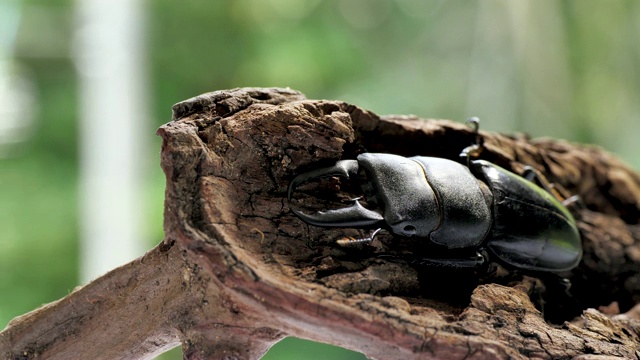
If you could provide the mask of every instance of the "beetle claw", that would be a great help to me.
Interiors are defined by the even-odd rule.
[[[344,227],[365,228],[379,226],[383,224],[384,220],[383,216],[377,212],[363,207],[356,199],[353,205],[343,208],[325,211],[320,211],[314,214],[307,214],[292,208],[292,212],[306,222],[314,226],[331,227]]]
[[[357,160],[340,160],[333,166],[310,171],[296,176],[289,185],[287,194],[287,198],[291,201],[291,196],[296,187],[308,181],[320,178],[336,176],[348,179],[352,176],[357,175],[359,168]]]
[[[380,226],[384,221],[383,216],[377,212],[366,208],[359,203],[358,198],[353,200],[354,204],[348,207],[334,210],[322,211],[312,214],[306,214],[298,210],[292,208],[292,212],[303,220],[311,225],[328,227],[359,227],[364,228],[369,227]],[[333,166],[310,171],[299,175],[293,179],[289,186],[287,196],[290,201],[292,194],[296,187],[303,183],[316,179],[326,177],[336,176],[348,179],[352,176],[356,176],[358,172],[359,168],[357,160],[340,160]]]

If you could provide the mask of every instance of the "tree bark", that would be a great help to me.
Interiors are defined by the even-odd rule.
[[[442,120],[423,120],[410,116],[379,116],[344,102],[308,100],[294,90],[246,88],[205,94],[174,105],[174,120],[158,130],[162,140],[162,166],[167,180],[163,242],[139,259],[113,271],[57,301],[13,320],[0,334],[0,353],[7,359],[56,358],[147,359],[181,342],[185,359],[257,359],[276,342],[289,335],[342,346],[378,359],[640,359],[640,259],[640,175],[601,149],[548,139],[531,140],[522,135],[510,136],[480,131],[486,149],[480,157],[519,174],[526,165],[536,167],[554,183],[581,197],[586,207],[574,209],[584,244],[583,262],[566,277],[573,283],[570,296],[553,290],[548,281],[493,266],[484,274],[427,270],[400,258],[380,257],[380,251],[396,245],[409,254],[412,243],[401,244],[389,235],[381,235],[374,245],[347,248],[334,245],[337,238],[362,235],[354,229],[323,229],[306,225],[291,213],[287,196],[287,186],[295,174],[367,151],[457,159],[461,150],[475,141],[475,134],[464,125]],[[339,183],[330,179],[310,189],[320,197],[296,199],[306,207],[326,207]]]

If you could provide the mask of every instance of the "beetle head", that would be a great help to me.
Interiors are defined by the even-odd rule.
[[[422,166],[414,160],[397,155],[377,153],[365,153],[358,156],[358,162],[365,172],[367,181],[363,189],[368,198],[375,198],[375,202],[383,211],[384,219],[388,228],[396,235],[407,236],[427,237],[440,222],[438,206],[435,194],[426,179]]]
[[[306,214],[296,209],[292,208],[292,212],[304,221],[312,225],[324,227],[344,227],[369,228],[380,227],[384,222],[381,214],[363,207],[357,200],[354,200],[354,204],[350,207],[333,210],[321,211],[314,214]],[[319,169],[307,172],[299,175],[293,179],[288,188],[288,199],[290,200],[293,192],[295,188],[303,183],[316,179],[335,176],[348,179],[353,176],[357,175],[359,168],[357,160],[343,160],[338,162],[333,166]]]
[[[294,189],[304,182],[323,177],[337,176],[348,179],[362,171],[366,179],[366,183],[362,187],[368,202],[379,207],[375,211],[363,207],[356,199],[351,207],[320,212],[311,215],[292,209],[294,213],[304,221],[315,226],[367,228],[383,227],[400,236],[408,236],[427,237],[432,230],[437,227],[440,221],[437,201],[434,193],[427,181],[422,166],[409,158],[391,154],[365,153],[358,156],[357,160],[340,160],[333,166],[312,171],[298,175],[291,183],[288,190],[289,200]]]

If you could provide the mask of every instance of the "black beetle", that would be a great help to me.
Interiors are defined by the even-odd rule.
[[[377,229],[370,237],[354,241],[371,241],[380,229],[384,229],[399,237],[415,237],[429,241],[446,250],[444,257],[431,258],[416,254],[422,263],[454,267],[474,267],[484,264],[489,256],[510,267],[534,272],[561,273],[572,269],[580,262],[582,255],[581,239],[574,219],[542,175],[529,167],[523,178],[488,161],[474,159],[483,146],[477,144],[464,149],[461,155],[466,161],[465,165],[448,159],[422,156],[406,157],[382,153],[362,153],[354,160],[340,160],[333,166],[297,175],[289,185],[288,196],[290,201],[293,191],[301,184],[317,178],[335,176],[347,179],[363,175],[366,181],[362,187],[367,203],[375,205],[375,209],[368,209],[355,200],[353,205],[345,208],[308,214],[292,208],[292,212],[308,224],[325,227],[362,228]],[[476,134],[479,143],[477,119],[473,118]]]

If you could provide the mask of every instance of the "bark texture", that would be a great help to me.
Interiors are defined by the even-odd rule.
[[[486,148],[481,157],[517,173],[531,165],[572,194],[580,195],[586,207],[575,209],[586,253],[579,267],[567,275],[573,284],[570,296],[554,288],[552,281],[506,271],[496,264],[483,274],[424,269],[402,259],[417,244],[396,242],[390,235],[382,235],[370,246],[345,248],[334,245],[337,238],[362,235],[355,229],[323,229],[306,225],[291,213],[286,196],[288,184],[295,174],[367,151],[457,159],[459,152],[476,138],[467,126],[443,120],[423,120],[410,116],[379,116],[344,102],[308,100],[294,90],[245,88],[205,94],[174,105],[174,120],[157,131],[163,139],[162,165],[167,181],[163,243],[138,260],[112,272],[60,300],[13,320],[0,335],[0,353],[7,359],[54,358],[147,358],[181,342],[187,359],[257,359],[274,343],[288,335],[344,346],[378,359],[640,359],[640,298],[640,176],[601,149],[559,141],[481,132]],[[333,179],[301,189],[294,206],[325,208],[333,201],[340,182]],[[377,256],[390,250],[398,253],[397,259]]]

